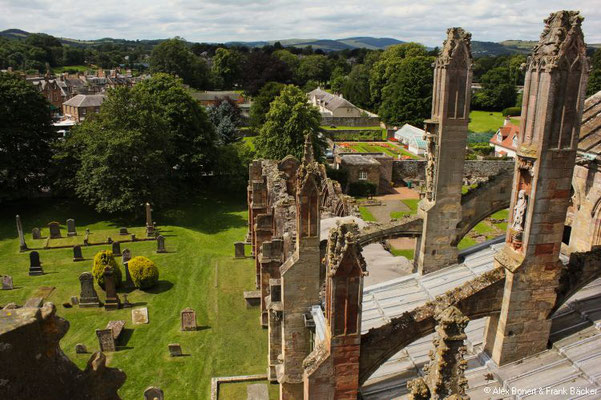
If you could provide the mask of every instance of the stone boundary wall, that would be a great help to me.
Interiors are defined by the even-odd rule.
[[[322,125],[329,126],[333,125],[336,126],[344,126],[363,127],[380,126],[380,119],[376,117],[337,117],[321,116]]]
[[[264,380],[267,381],[267,374],[262,374],[260,375],[245,375],[239,376],[219,377],[215,377],[211,378],[211,400],[218,400],[219,392],[219,385],[225,383],[237,383],[241,382],[262,381]]]
[[[504,171],[513,171],[514,165],[514,160],[466,160],[464,167],[464,176],[471,178],[486,178],[500,173]],[[393,183],[399,183],[404,180],[410,180],[421,181],[425,180],[425,176],[426,160],[393,160]]]

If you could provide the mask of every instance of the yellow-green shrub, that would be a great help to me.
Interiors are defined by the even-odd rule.
[[[101,288],[104,289],[104,270],[107,266],[113,271],[113,275],[115,279],[116,288],[121,285],[122,275],[121,271],[116,262],[113,255],[112,251],[107,250],[105,251],[100,251],[95,255],[92,273],[96,281]]]
[[[128,268],[133,282],[135,286],[141,289],[147,289],[157,285],[159,277],[159,271],[155,264],[148,258],[141,256],[136,256],[129,261]]]

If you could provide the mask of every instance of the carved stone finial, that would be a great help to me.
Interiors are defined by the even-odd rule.
[[[443,46],[436,61],[436,66],[446,66],[450,64],[457,55],[458,49],[463,48],[466,50],[466,55],[470,61],[471,59],[471,33],[467,32],[462,28],[458,27],[454,27],[447,30],[447,39],[444,41]],[[466,56],[462,56],[458,58],[463,58]]]
[[[314,161],[314,154],[312,141],[310,132],[305,135],[304,151],[303,158],[303,164],[308,164]]]
[[[364,275],[366,274],[366,264],[361,252],[361,247],[357,240],[357,236],[359,232],[358,225],[354,222],[347,222],[342,224],[338,223],[336,227],[332,228],[329,233],[328,244],[328,264],[329,266],[328,275],[331,276],[335,275],[342,260],[345,255],[348,255],[348,252],[352,252],[354,257],[356,257]]]

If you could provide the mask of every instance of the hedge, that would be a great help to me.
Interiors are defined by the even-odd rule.
[[[358,182],[354,182],[350,183],[349,188],[349,195],[357,197],[364,197],[368,196],[375,195],[377,187],[374,183],[363,181]]]
[[[372,130],[326,130],[327,135],[333,140],[338,141],[361,141],[365,140],[372,141],[382,141],[382,129]]]
[[[509,107],[502,110],[502,115],[505,116],[517,116],[521,115],[521,108],[519,107]]]
[[[104,290],[104,273],[105,267],[109,267],[113,271],[113,275],[115,278],[115,284],[118,288],[121,284],[122,277],[122,273],[114,258],[112,251],[107,250],[99,252],[95,255],[92,273],[98,285]]]
[[[149,259],[142,256],[136,256],[129,261],[128,268],[133,282],[136,287],[142,289],[148,289],[158,285],[159,273],[157,266]]]

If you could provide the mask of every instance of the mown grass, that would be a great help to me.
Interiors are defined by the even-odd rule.
[[[242,199],[212,196],[200,198],[176,209],[155,211],[154,217],[166,239],[167,254],[157,254],[155,241],[122,244],[122,249],[129,248],[133,256],[145,255],[157,264],[160,270],[159,287],[145,292],[136,289],[127,296],[136,307],[148,307],[149,325],[131,325],[131,310],[125,309],[107,312],[103,308],[83,309],[76,307],[68,309],[61,306],[74,295],[79,295],[80,287],[78,277],[82,272],[91,270],[93,256],[98,250],[109,249],[110,245],[83,247],[83,254],[86,260],[82,262],[72,262],[72,249],[39,250],[45,275],[32,277],[28,275],[29,255],[18,251],[14,215],[18,212],[22,217],[28,245],[33,246],[30,234],[32,228],[56,220],[63,222],[70,217],[75,218],[80,240],[86,227],[92,232],[113,231],[121,226],[143,227],[143,219],[125,220],[101,216],[75,202],[45,201],[4,208],[0,221],[0,274],[13,275],[15,290],[0,292],[0,305],[12,302],[22,304],[41,286],[51,286],[55,288],[47,299],[56,305],[58,315],[69,320],[70,328],[61,342],[62,349],[80,368],[84,368],[90,354],[74,354],[75,343],[84,343],[91,352],[99,348],[94,329],[104,328],[109,320],[127,320],[123,339],[117,352],[107,354],[109,366],[121,368],[127,375],[127,380],[119,392],[123,400],[140,398],[145,388],[154,385],[161,387],[169,399],[208,399],[211,377],[262,373],[266,372],[267,332],[259,326],[259,309],[246,309],[242,291],[254,289],[254,273],[251,259],[233,260],[233,242],[244,238],[247,228],[245,204]],[[199,330],[194,332],[180,332],[180,311],[187,306],[196,310]],[[224,389],[223,399],[246,399],[246,385],[235,385]],[[171,358],[167,349],[168,343],[180,343],[187,357]],[[277,386],[270,385],[271,399],[277,398]],[[104,301],[104,293],[96,286],[100,298]]]
[[[376,219],[373,215],[368,209],[367,207],[359,207],[359,210],[361,217],[364,221],[370,222],[374,222],[377,220]]]
[[[408,215],[413,215],[417,213],[417,210],[420,199],[404,199],[400,200],[411,210],[407,211],[399,211],[391,212],[389,216],[393,219],[400,219]]]
[[[499,112],[483,111],[470,111],[470,122],[468,127],[469,131],[474,132],[495,132],[503,125],[504,119],[503,115]],[[519,125],[519,118],[512,118],[511,121],[514,125]]]
[[[414,249],[397,249],[393,247],[391,247],[390,251],[393,256],[401,256],[405,257],[410,260],[414,259]]]
[[[356,143],[351,143],[350,147],[355,151],[361,153],[384,153],[394,158],[396,158],[400,155],[406,156],[412,159],[418,159],[418,157],[402,148],[395,146],[390,145],[387,147],[372,143],[368,142],[358,142]]]

